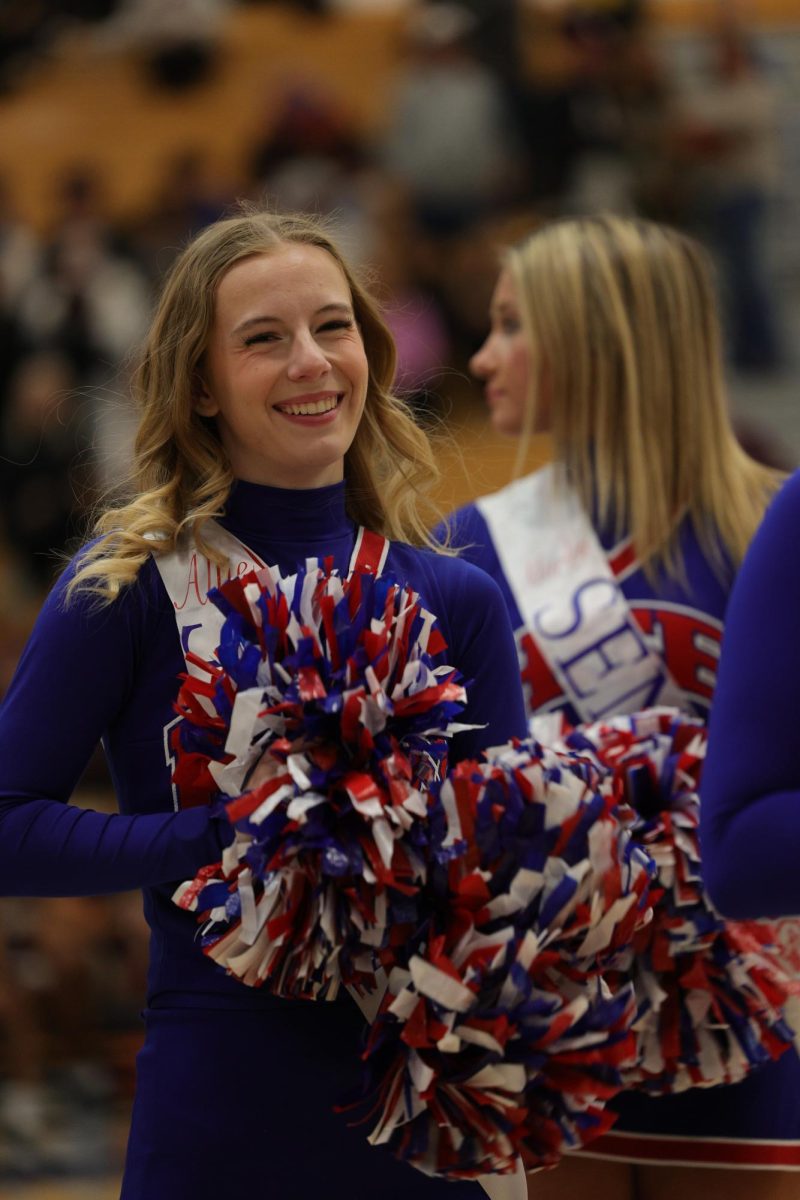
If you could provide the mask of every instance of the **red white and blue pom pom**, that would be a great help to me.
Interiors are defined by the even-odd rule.
[[[565,745],[605,772],[619,806],[618,811],[636,840],[654,860],[658,873],[652,892],[654,919],[636,932],[622,970],[634,983],[639,1001],[637,1065],[624,1071],[625,1083],[655,1094],[739,1081],[753,1068],[780,1056],[793,1042],[793,1033],[784,1019],[783,1008],[797,987],[782,968],[768,925],[724,921],[714,909],[702,887],[699,840],[699,784],[708,733],[702,723],[673,710],[657,709],[577,728],[564,738]]]
[[[513,1170],[518,1154],[529,1168],[555,1163],[564,1149],[583,1145],[612,1124],[604,1102],[622,1087],[621,1069],[635,1058],[635,1040],[630,1029],[637,1008],[630,985],[610,994],[597,970],[604,957],[614,958],[646,915],[652,865],[613,816],[613,799],[597,791],[599,773],[588,763],[527,743],[490,752],[486,763],[461,763],[442,786],[437,870],[432,871],[426,889],[430,918],[409,944],[407,961],[390,971],[388,993],[369,1034],[365,1091],[353,1108],[371,1127],[370,1142],[385,1146],[426,1173],[462,1178]]]
[[[203,872],[176,892],[176,902],[205,916],[204,951],[248,985],[267,986],[281,994],[332,998],[342,982],[360,992],[373,990],[380,956],[391,960],[391,947],[419,922],[418,895],[429,855],[429,783],[445,772],[448,737],[464,727],[457,722],[466,694],[453,668],[436,664],[445,642],[414,591],[388,578],[356,573],[345,580],[310,563],[307,569],[286,580],[267,569],[227,583],[210,597],[226,616],[216,665],[204,665],[204,677],[186,676],[177,703],[183,720],[174,727],[175,780],[211,790],[236,832],[219,868]]]

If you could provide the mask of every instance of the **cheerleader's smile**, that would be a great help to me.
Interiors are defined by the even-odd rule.
[[[343,393],[327,392],[321,392],[298,396],[275,405],[276,410],[291,420],[310,425],[326,424],[335,419],[343,399]]]

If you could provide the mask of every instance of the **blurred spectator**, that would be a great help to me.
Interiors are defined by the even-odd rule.
[[[111,401],[111,388],[127,392],[123,382],[129,359],[146,326],[151,302],[150,282],[130,239],[108,215],[101,179],[87,166],[69,168],[58,184],[59,213],[32,275],[20,286],[13,316],[4,320],[12,326],[21,350],[4,372],[9,385],[4,402],[0,479],[9,505],[7,532],[15,554],[36,556],[23,572],[35,587],[50,583],[54,561],[47,551],[61,551],[80,530],[80,520],[96,489],[119,481],[129,465],[130,401]],[[80,454],[80,466],[70,473],[69,462]]]
[[[49,47],[53,29],[51,6],[48,0],[4,0],[0,7],[0,93],[12,91],[20,85],[28,71]]]
[[[215,67],[223,21],[232,0],[136,0],[122,0],[119,13],[105,24],[101,45],[110,48],[135,49],[142,53],[148,75],[152,82],[165,90],[179,91],[207,82]]]
[[[80,480],[81,468],[76,462],[87,430],[81,430],[73,369],[67,357],[44,352],[24,358],[11,380],[0,420],[0,496],[2,500],[1,527],[5,543],[17,561],[17,568],[35,594],[41,595],[51,584],[59,565],[57,556],[80,531],[80,521],[91,498],[88,479]]]
[[[249,155],[249,171],[255,198],[281,211],[299,211],[326,216],[334,235],[355,262],[371,256],[372,228],[368,212],[372,173],[368,167],[366,151],[352,116],[336,94],[318,81],[294,79],[287,82],[277,102],[271,94],[267,107],[264,133],[254,138]]]
[[[137,257],[152,284],[157,284],[187,240],[205,226],[222,215],[226,208],[234,200],[233,188],[212,178],[204,151],[195,147],[185,147],[168,160],[159,179],[155,194],[142,215],[133,225],[131,234]]]
[[[26,290],[19,307],[24,332],[38,345],[59,351],[67,358],[81,381],[89,381],[109,376],[142,335],[149,307],[149,290],[141,273],[125,260],[107,255],[87,230],[83,231],[56,246],[48,256],[45,270]]]
[[[353,12],[364,11],[372,12],[377,11],[392,11],[413,6],[419,0],[325,0],[325,7],[331,11]],[[291,0],[292,3],[298,3],[301,8],[305,6],[304,0]]]
[[[317,81],[293,78],[286,81],[277,101],[271,92],[265,107],[265,132],[255,140],[251,147],[248,166],[251,177],[256,180],[265,180],[297,157],[323,158],[333,160],[343,168],[353,170],[364,163],[364,154],[360,137],[349,114],[335,95]]]
[[[40,270],[41,250],[38,238],[18,217],[14,210],[7,180],[0,175],[0,399],[6,396],[11,379],[30,348],[29,340],[25,335],[17,310],[20,297]]]
[[[47,242],[52,251],[73,236],[89,236],[100,244],[107,254],[122,257],[129,256],[132,252],[129,242],[121,226],[113,220],[108,211],[108,201],[102,173],[91,164],[76,162],[65,169],[55,181],[56,212]]]
[[[763,71],[750,38],[733,20],[724,20],[710,38],[706,74],[678,99],[675,116],[674,147],[684,171],[690,172],[689,223],[717,252],[723,271],[723,293],[733,363],[741,370],[773,370],[782,364],[781,340],[773,286],[765,263],[764,230],[769,217],[769,208],[780,174],[776,90]]]
[[[289,7],[303,13],[315,16],[325,16],[331,8],[331,0],[237,0],[241,4],[258,5],[279,4],[283,7]]]
[[[30,349],[29,341],[25,336],[17,315],[3,291],[3,281],[0,275],[0,398],[7,396],[12,378]]]
[[[45,253],[42,269],[21,294],[18,310],[24,333],[37,348],[53,350],[65,356],[74,370],[78,386],[93,385],[114,376],[120,364],[145,331],[151,294],[144,272],[127,253],[128,248],[105,215],[98,181],[89,173],[79,169],[69,175],[62,186],[62,212]]]
[[[54,10],[60,12],[67,20],[89,23],[101,22],[109,19],[118,9],[120,0],[51,0],[51,5]]]
[[[43,1031],[30,1003],[30,996],[12,968],[8,948],[8,932],[6,926],[10,909],[6,906],[0,909],[0,1051],[3,1068],[0,1085],[0,1175],[28,1175],[41,1170],[47,1143],[47,1101],[44,1079],[45,1056]]]
[[[404,195],[386,181],[374,187],[372,214],[376,230],[370,256],[370,265],[377,275],[383,316],[393,335],[397,349],[396,389],[422,415],[437,410],[441,404],[443,379],[452,359],[452,349],[446,319],[433,292],[424,286],[417,272],[417,236]]]
[[[407,25],[407,60],[391,88],[390,117],[377,153],[383,166],[409,191],[420,227],[431,236],[445,238],[458,233],[519,196],[522,180],[519,145],[512,131],[511,116],[505,92],[496,76],[478,59],[471,42],[477,22],[468,9],[454,3],[439,3],[410,10]]]
[[[120,1037],[129,1060],[134,1048],[126,1041],[129,1031],[138,1029],[138,1012],[130,997],[140,994],[147,939],[138,896],[123,895],[104,898],[3,901],[0,905],[0,1051],[3,1069],[0,1085],[0,1176],[25,1178],[46,1175],[95,1175],[117,1166],[113,1111],[127,1103],[128,1078],[118,1073],[113,1040]]]
[[[662,128],[665,122],[666,86],[642,20],[640,4],[627,4],[596,11],[581,5],[569,10],[563,21],[563,32],[573,55],[573,73],[570,98],[571,122],[575,151],[563,205],[567,211],[579,213],[615,212],[632,213],[639,210],[643,194],[652,187],[653,159],[658,160]]]
[[[51,579],[51,562],[45,556],[48,549],[64,550],[66,542],[80,531],[80,519],[97,490],[119,482],[128,470],[132,423],[125,379],[131,355],[146,329],[151,300],[151,284],[134,243],[109,216],[101,180],[89,167],[75,166],[59,182],[60,211],[45,247],[39,269],[20,294],[17,312],[20,335],[33,354],[30,371],[23,370],[7,406],[6,429],[9,442],[3,480],[16,515],[9,518],[9,533],[19,554],[27,548],[38,556],[29,573],[41,585]],[[53,394],[49,413],[41,379],[58,361],[63,378]],[[46,472],[53,472],[51,507],[61,507],[61,520],[47,513]],[[24,506],[37,487],[43,492],[26,516]],[[67,461],[80,454],[80,467],[71,479]],[[111,399],[112,391],[123,392],[124,400]],[[37,428],[36,405],[42,428]],[[21,464],[31,463],[22,473]]]
[[[544,216],[603,210],[634,211],[660,181],[659,154],[666,93],[661,67],[652,45],[643,0],[521,0],[504,14],[505,66],[502,73],[527,167],[526,200]]]
[[[458,0],[465,11],[469,13],[474,23],[471,43],[477,56],[493,73],[499,80],[515,79],[518,64],[517,55],[517,41],[519,33],[518,18],[519,0],[495,0],[489,5],[483,0]],[[437,3],[449,3],[451,0],[422,0],[432,6]]]
[[[0,175],[0,307],[12,309],[26,287],[38,271],[41,259],[41,248],[39,240],[32,230],[23,221],[15,210],[8,180]]]

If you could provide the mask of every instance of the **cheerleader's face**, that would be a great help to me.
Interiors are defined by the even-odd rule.
[[[291,243],[267,254],[254,255],[237,263],[223,276],[217,291],[215,316],[195,404],[202,416],[213,417],[236,477],[251,482],[296,489],[325,486],[343,479],[345,453],[353,442],[366,400],[369,369],[360,332],[355,320],[348,282],[336,261],[321,247]]]
[[[493,295],[490,308],[491,330],[482,346],[470,360],[470,369],[485,385],[484,390],[492,425],[499,432],[509,435],[520,434],[523,428],[526,407],[530,401],[531,371],[531,358],[529,342],[522,325],[520,306],[515,283],[509,272],[504,269],[500,274]]]

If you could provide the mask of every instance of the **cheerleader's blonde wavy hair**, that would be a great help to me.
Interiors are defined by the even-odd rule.
[[[247,210],[204,229],[186,248],[169,271],[133,380],[133,392],[140,409],[131,480],[132,500],[106,509],[94,524],[97,540],[86,549],[67,592],[91,591],[110,602],[131,582],[150,553],[170,553],[182,533],[190,532],[203,552],[216,561],[220,557],[203,539],[203,523],[222,514],[234,477],[213,422],[197,414],[193,385],[208,343],[214,315],[216,290],[223,275],[238,261],[296,243],[321,247],[336,261],[347,279],[369,366],[366,406],[354,440],[345,457],[348,513],[353,520],[388,537],[442,551],[430,536],[427,493],[439,476],[432,445],[403,402],[391,393],[396,362],[395,344],[374,300],[349,267],[320,221],[302,216]]]
[[[728,413],[713,267],[708,253],[693,239],[658,223],[632,218],[601,216],[554,221],[503,254],[503,263],[515,282],[531,353],[531,378],[546,387],[554,455],[564,477],[576,488],[586,510],[620,537],[629,533],[649,574],[659,566],[675,577],[683,568],[677,537],[680,521],[689,516],[705,551],[723,575],[730,564],[738,565],[783,474],[757,463],[739,446]],[[536,423],[536,382],[524,418],[520,463]]]

